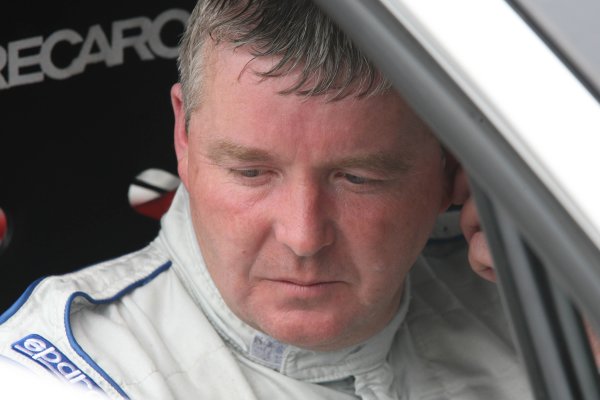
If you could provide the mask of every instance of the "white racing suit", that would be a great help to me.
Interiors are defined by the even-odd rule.
[[[152,399],[398,399],[517,400],[530,398],[528,383],[513,347],[495,288],[472,273],[464,261],[464,250],[455,251],[460,243],[433,247],[424,253],[411,271],[399,312],[385,329],[364,343],[342,350],[330,352],[314,352],[281,343],[253,329],[238,318],[228,309],[207,272],[190,221],[187,192],[180,188],[168,213],[163,217],[161,232],[156,240],[140,251],[63,276],[47,278],[31,286],[18,302],[0,317],[0,355],[39,373],[52,373],[66,382],[101,392],[112,398]]]

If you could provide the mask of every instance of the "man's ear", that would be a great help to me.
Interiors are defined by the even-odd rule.
[[[188,134],[186,124],[186,119],[182,93],[181,86],[178,82],[171,89],[171,100],[174,116],[174,144],[178,165],[178,173],[184,185],[188,188],[188,153],[189,149],[188,144]]]

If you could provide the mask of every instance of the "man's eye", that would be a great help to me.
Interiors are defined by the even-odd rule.
[[[264,175],[266,171],[262,169],[258,168],[254,168],[242,169],[231,168],[230,170],[229,168],[229,173],[236,177],[241,178],[256,178],[260,177]]]
[[[255,168],[243,168],[239,169],[233,168],[229,170],[230,175],[240,183],[240,184],[252,186],[262,185],[269,182],[272,177],[272,175],[269,169]]]
[[[247,178],[253,178],[257,177],[261,175],[262,171],[258,169],[245,169],[241,170],[235,170],[236,173],[241,176]]]
[[[353,184],[360,185],[368,184],[373,182],[373,180],[366,178],[346,173],[345,175],[344,173],[344,178],[349,182]]]

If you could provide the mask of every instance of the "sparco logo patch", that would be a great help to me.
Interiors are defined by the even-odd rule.
[[[85,374],[80,370],[59,350],[47,340],[37,334],[32,334],[12,344],[12,348],[16,351],[30,358],[47,369],[62,380],[74,385],[80,386],[88,390],[100,390],[98,386]]]

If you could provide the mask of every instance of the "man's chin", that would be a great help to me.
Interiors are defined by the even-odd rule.
[[[312,311],[293,311],[285,312],[280,318],[272,319],[260,325],[258,329],[281,342],[309,350],[318,351],[330,351],[339,349],[354,344],[348,336],[347,332],[352,330],[348,328],[348,323],[340,318],[340,312],[336,315],[328,314],[321,311],[317,312]]]

